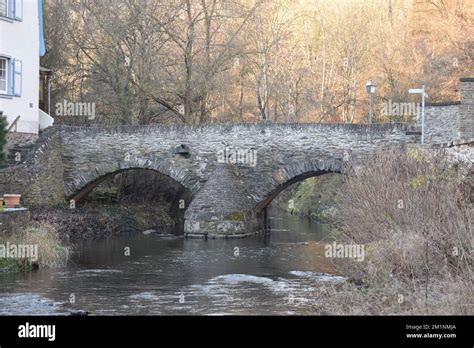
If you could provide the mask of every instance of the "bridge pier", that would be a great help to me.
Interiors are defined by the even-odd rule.
[[[254,201],[248,193],[244,181],[237,174],[234,166],[230,164],[219,164],[203,186],[191,203],[185,214],[185,219],[184,228],[185,236],[191,237],[214,238],[222,237],[226,238],[243,237],[258,233],[264,229],[264,222],[261,214],[257,214],[253,211]]]
[[[212,220],[208,218],[196,219],[189,219],[185,220],[184,229],[186,237],[201,238],[239,238],[254,235],[264,231],[261,220],[255,216],[246,216],[244,217],[238,217],[238,220],[234,220],[234,217],[228,218],[223,218],[219,220]]]

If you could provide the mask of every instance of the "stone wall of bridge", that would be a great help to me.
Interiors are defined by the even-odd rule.
[[[104,177],[128,169],[143,168],[157,171],[170,177],[186,188],[192,200],[186,203],[185,230],[189,235],[225,236],[238,235],[261,228],[261,211],[280,191],[292,183],[307,177],[328,172],[344,172],[344,162],[351,159],[361,163],[373,152],[387,146],[398,146],[417,141],[419,135],[407,133],[407,125],[397,124],[359,125],[317,124],[254,124],[171,125],[167,126],[101,128],[64,126],[59,129],[65,198],[79,200]]]
[[[373,152],[386,146],[397,146],[415,142],[420,136],[406,133],[411,130],[408,126],[400,124],[358,125],[320,124],[283,124],[263,123],[250,124],[171,125],[103,128],[60,126],[52,127],[42,134],[30,156],[20,163],[0,172],[0,190],[5,193],[22,193],[24,205],[31,206],[67,205],[70,199],[79,201],[103,179],[120,171],[137,168],[153,170],[171,177],[185,188],[190,198],[186,205],[186,231],[191,235],[233,235],[260,228],[262,210],[281,190],[298,180],[328,172],[343,172],[345,160],[356,158],[360,163]]]
[[[19,163],[8,167],[0,171],[0,192],[5,193],[18,193],[22,194],[21,203],[29,207],[44,206],[54,206],[64,204],[65,200],[64,192],[63,161],[61,154],[62,149],[58,127],[51,127],[42,134],[36,143],[32,151],[26,158],[22,158]]]

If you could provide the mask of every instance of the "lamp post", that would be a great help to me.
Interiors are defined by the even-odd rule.
[[[373,123],[372,122],[373,111],[372,108],[372,97],[375,92],[376,85],[375,84],[372,80],[368,80],[366,84],[367,94],[368,92],[369,98],[369,124]]]
[[[425,124],[425,98],[428,98],[428,96],[426,92],[425,91],[425,85],[423,85],[422,88],[413,89],[409,89],[408,92],[411,94],[421,94],[422,96],[422,120],[421,139],[421,144],[424,144],[424,138],[425,130],[424,132]]]

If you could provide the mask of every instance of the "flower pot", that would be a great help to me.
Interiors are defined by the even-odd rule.
[[[20,204],[20,200],[21,196],[20,194],[4,194],[3,197],[5,201],[6,207],[7,208],[14,208],[15,206]]]

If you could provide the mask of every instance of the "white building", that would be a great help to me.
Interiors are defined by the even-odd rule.
[[[44,48],[42,22],[42,0],[0,0],[0,110],[7,119],[11,131],[21,133],[38,134],[39,130],[52,125],[53,119],[39,108],[39,100],[40,56],[44,54]]]

